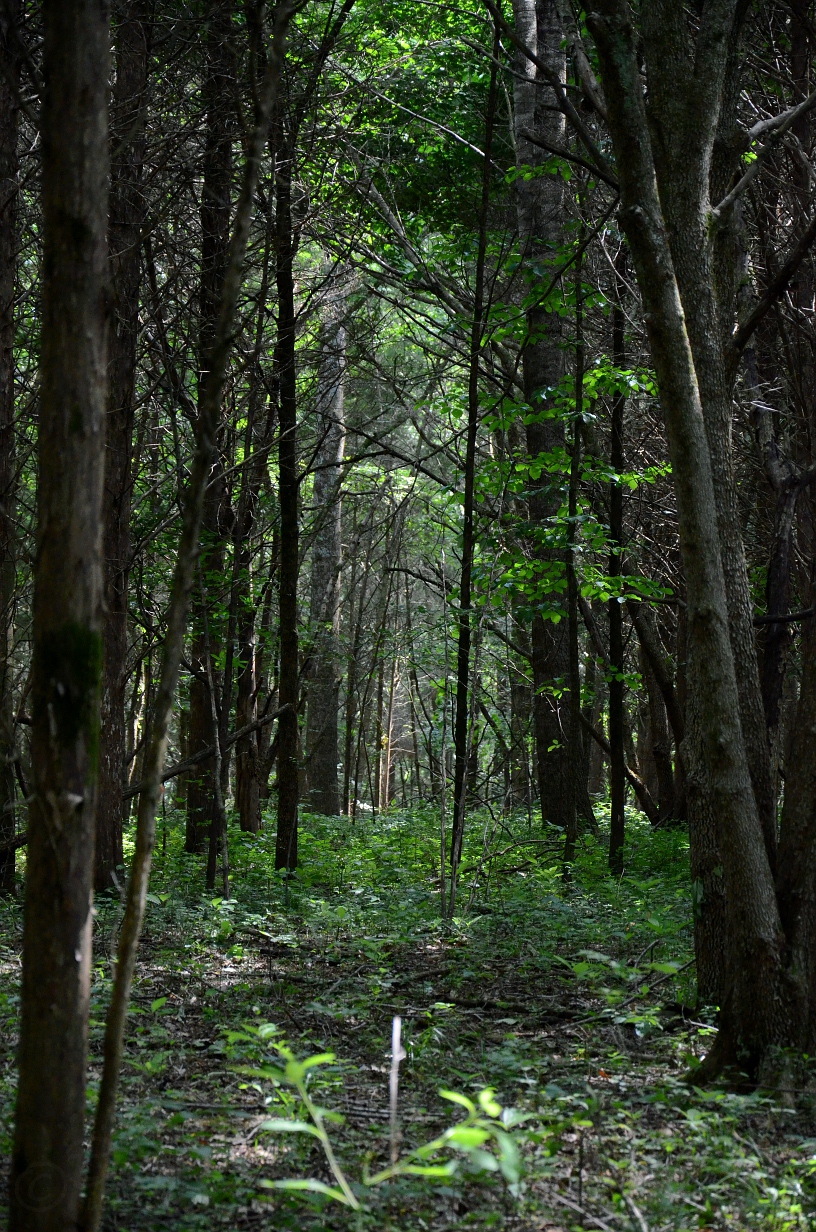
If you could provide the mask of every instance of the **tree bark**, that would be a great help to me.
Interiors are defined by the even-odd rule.
[[[566,831],[569,824],[572,773],[569,754],[570,715],[568,694],[556,698],[553,683],[565,684],[569,670],[569,648],[566,621],[555,624],[535,614],[531,628],[533,687],[533,713],[542,818]],[[560,317],[535,304],[527,312],[527,336],[522,351],[524,397],[538,421],[526,426],[526,449],[531,458],[564,445],[564,426],[561,418],[546,418],[547,391],[556,387],[565,372]],[[515,181],[519,237],[527,294],[541,281],[541,266],[550,263],[563,242],[563,182],[559,176],[534,174],[528,179],[521,176]],[[555,146],[563,143],[564,123],[562,113],[554,106],[552,91],[529,58],[519,53],[515,61],[514,96],[514,123],[517,166],[537,169],[542,161],[541,150],[523,134],[531,132]],[[513,0],[515,30],[523,42],[561,80],[566,74],[560,22],[554,0]],[[556,561],[561,553],[542,546],[540,539],[562,502],[561,486],[544,473],[527,498],[534,541],[533,550],[540,559]]]
[[[133,485],[132,465],[136,354],[141,273],[141,232],[147,210],[140,182],[145,148],[142,109],[148,74],[147,33],[141,0],[133,0],[121,14],[116,33],[116,78],[112,98],[111,128],[115,154],[112,162],[109,229],[112,313],[109,354],[104,503],[105,612],[103,627],[102,727],[94,884],[97,892],[110,888],[123,862],[122,836],[126,746],[125,704],[128,673],[128,589],[131,554],[130,516]]]
[[[776,844],[776,803],[752,617],[753,609],[741,530],[731,447],[732,389],[726,353],[734,314],[735,253],[732,218],[711,220],[711,191],[723,196],[738,164],[735,109],[740,94],[732,79],[735,59],[739,56],[739,33],[746,6],[743,0],[723,0],[710,4],[697,40],[695,60],[688,37],[685,15],[671,0],[657,0],[644,9],[642,24],[643,48],[650,80],[648,119],[654,136],[652,149],[665,226],[691,348],[708,440],[729,619],[729,631],[735,665],[742,727],[754,793],[772,869]],[[705,63],[705,80],[701,87],[695,77]]]
[[[614,597],[608,605],[610,664],[608,687],[609,691],[610,793],[610,828],[609,867],[613,875],[620,876],[623,869],[623,850],[625,835],[625,800],[626,794],[624,728],[624,672],[623,609],[618,597]],[[610,544],[608,571],[611,579],[618,579],[622,573],[623,533],[623,488],[621,482],[613,480],[610,487]],[[610,465],[615,475],[621,475],[624,468],[624,431],[625,395],[621,390],[613,398],[611,410],[611,432]],[[612,340],[613,362],[616,368],[622,369],[626,363],[625,342],[625,321],[621,300],[623,286],[620,271],[616,270],[616,299],[613,309],[613,335]]]
[[[704,1076],[731,1062],[754,1068],[784,1032],[780,975],[782,932],[763,828],[754,793],[740,718],[740,698],[729,631],[729,613],[721,553],[710,444],[667,232],[657,192],[655,166],[628,4],[623,0],[598,0],[591,21],[598,49],[621,188],[621,220],[628,237],[643,301],[650,345],[657,376],[674,477],[682,558],[687,590],[689,685],[695,694],[701,756],[707,776],[708,794],[716,819],[727,906],[728,981],[718,1038],[703,1072]],[[722,0],[705,13],[706,58],[699,122],[708,130],[699,147],[708,156],[713,145],[724,72],[724,49],[735,4]]]
[[[10,1228],[17,1232],[63,1232],[77,1223],[82,1171],[91,957],[93,858],[100,719],[102,560],[101,530],[106,376],[106,333],[109,30],[106,6],[98,0],[47,0],[43,7],[45,92],[41,111],[43,236],[43,274],[37,554],[33,626],[32,802],[30,806],[17,1104],[10,1188]]]
[[[0,842],[12,839],[16,830],[14,760],[17,756],[14,722],[13,686],[11,655],[13,647],[16,592],[15,496],[17,483],[16,478],[14,359],[14,307],[18,241],[17,216],[18,178],[18,107],[16,95],[19,91],[20,73],[14,30],[19,17],[19,0],[11,0],[0,23],[0,56],[4,64],[0,76]],[[0,893],[15,893],[15,855],[13,849],[0,856]]]
[[[318,376],[316,428],[318,436],[312,499],[316,520],[311,565],[310,622],[312,645],[309,657],[309,688],[306,735],[307,800],[310,811],[334,817],[340,813],[338,725],[340,678],[338,672],[340,620],[340,583],[342,552],[341,494],[342,466],[345,442],[344,389],[346,333],[343,317],[344,302],[338,293],[330,297],[322,328]]]
[[[780,831],[779,863],[777,881],[782,921],[788,946],[786,973],[793,1004],[792,1020],[795,1029],[789,1042],[800,1049],[810,1050],[816,1037],[816,883],[816,620],[805,622],[802,640],[802,678],[792,737],[791,754],[787,762],[786,784]],[[815,558],[811,565],[810,603],[816,599],[816,562]]]
[[[262,487],[268,482],[269,454],[277,424],[277,405],[274,398],[269,398],[265,425],[259,432],[258,425],[264,383],[261,365],[272,246],[271,198],[267,203],[267,229],[256,325],[253,371],[244,444],[244,467],[233,544],[233,574],[230,609],[237,613],[238,683],[236,706],[236,727],[241,728],[256,719],[262,653],[258,645],[256,605],[259,596],[253,594],[253,579],[251,537]],[[235,757],[235,799],[241,830],[256,834],[261,828],[261,750],[259,733],[255,732],[237,743]],[[222,692],[222,727],[228,718],[232,670],[230,662]],[[272,582],[271,574],[266,586],[269,603]]]
[[[665,705],[646,654],[641,649],[640,662],[641,677],[645,686],[648,721],[648,750],[654,765],[657,791],[653,793],[657,796],[659,812],[659,824],[664,825],[674,817],[674,775],[672,763],[670,734]]]
[[[454,771],[453,819],[450,854],[450,894],[449,915],[453,917],[458,873],[463,840],[467,799],[469,742],[472,738],[470,695],[470,658],[472,635],[472,578],[475,544],[475,502],[474,495],[477,433],[479,418],[479,370],[485,311],[485,270],[494,124],[497,99],[497,61],[500,48],[499,27],[495,24],[491,68],[485,116],[483,169],[478,217],[478,234],[473,317],[471,325],[468,385],[468,414],[464,473],[462,549],[457,637],[457,666],[454,729],[455,766]]]
[[[292,147],[281,140],[278,144],[276,187],[276,277],[278,293],[278,332],[276,350],[276,365],[279,382],[279,444],[280,560],[279,587],[280,663],[279,703],[290,707],[278,724],[278,742],[276,868],[292,871],[297,867],[299,778],[298,739],[299,646],[297,591],[299,567],[299,528],[298,505],[299,475],[297,448],[296,324],[293,265],[296,247],[292,215]]]
[[[211,0],[207,22],[207,62],[203,93],[206,111],[206,140],[200,210],[201,228],[200,318],[198,348],[198,405],[205,393],[215,339],[228,250],[232,180],[232,134],[233,90],[229,41],[232,31],[233,0]],[[211,703],[207,681],[211,671],[215,680],[221,679],[212,660],[208,667],[202,601],[207,601],[210,651],[216,657],[221,647],[221,628],[215,612],[224,572],[225,545],[230,519],[221,459],[217,455],[205,498],[201,542],[201,561],[205,598],[195,591],[193,601],[193,628],[191,663],[189,748],[191,755],[211,744],[212,729]],[[215,816],[216,793],[212,779],[214,762],[203,763],[187,783],[187,825],[185,850],[192,853],[205,851]]]

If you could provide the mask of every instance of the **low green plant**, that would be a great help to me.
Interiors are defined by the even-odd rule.
[[[490,1087],[480,1091],[475,1102],[463,1094],[445,1089],[439,1091],[440,1097],[465,1110],[465,1118],[447,1129],[442,1134],[374,1173],[370,1172],[370,1157],[365,1159],[361,1171],[361,1187],[370,1189],[397,1178],[409,1176],[430,1180],[452,1177],[462,1161],[450,1152],[463,1157],[470,1173],[499,1172],[511,1187],[518,1187],[522,1173],[522,1161],[518,1143],[513,1132],[526,1118],[511,1108],[502,1108]],[[294,1117],[269,1117],[258,1126],[258,1132],[307,1134],[319,1141],[337,1185],[329,1185],[315,1178],[294,1178],[261,1181],[261,1188],[318,1193],[358,1211],[363,1206],[337,1158],[326,1125],[343,1123],[342,1115],[316,1104],[308,1089],[310,1075],[318,1068],[335,1063],[334,1053],[323,1053],[298,1060],[288,1046],[275,1038],[279,1030],[275,1024],[265,1023],[247,1028],[247,1042],[266,1041],[279,1058],[280,1065],[236,1066],[234,1072],[295,1091],[300,1105]],[[235,1043],[242,1033],[228,1032],[228,1043]]]

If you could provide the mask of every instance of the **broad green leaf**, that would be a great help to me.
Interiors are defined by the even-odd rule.
[[[462,1149],[469,1150],[480,1147],[490,1136],[489,1132],[474,1126],[460,1125],[452,1128],[445,1133],[446,1141]]]
[[[351,1205],[350,1201],[342,1191],[313,1178],[299,1180],[295,1179],[289,1179],[277,1181],[262,1180],[260,1183],[263,1188],[293,1191],[308,1191],[323,1194],[345,1205]]]
[[[258,1127],[259,1131],[263,1130],[271,1132],[295,1132],[306,1133],[318,1138],[321,1138],[319,1131],[313,1126],[305,1122],[299,1121],[291,1121],[284,1118],[271,1118],[261,1123]]]
[[[468,1151],[470,1165],[475,1167],[483,1171],[494,1172],[499,1170],[500,1165],[496,1158],[489,1152],[476,1148]]]
[[[501,1114],[502,1109],[495,1099],[495,1092],[490,1087],[481,1091],[478,1096],[479,1103],[482,1109],[488,1116],[497,1117]]]
[[[321,1054],[316,1054],[305,1059],[301,1064],[304,1072],[316,1066],[333,1063],[336,1058],[334,1053],[328,1052]]]
[[[399,1165],[399,1172],[408,1175],[431,1177],[448,1177],[452,1175],[456,1172],[458,1166],[457,1161],[450,1161],[441,1165],[415,1165],[411,1164]]]
[[[460,1105],[466,1109],[471,1115],[475,1115],[476,1111],[476,1107],[472,1101],[462,1094],[445,1089],[439,1089],[439,1095],[449,1101]]]

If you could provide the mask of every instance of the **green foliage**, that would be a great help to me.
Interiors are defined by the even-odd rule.
[[[182,1232],[238,1226],[253,1208],[283,1229],[420,1232],[435,1219],[447,1227],[486,1228],[573,1218],[558,1196],[577,1203],[576,1168],[584,1158],[584,1208],[613,1225],[631,1220],[632,1201],[651,1228],[675,1232],[716,1225],[803,1232],[816,1216],[816,1124],[807,1098],[795,1115],[769,1096],[697,1091],[681,1079],[711,1044],[712,1025],[679,1007],[694,1004],[688,838],[681,829],[655,831],[636,814],[628,814],[624,877],[609,879],[604,842],[582,837],[570,886],[561,880],[561,837],[532,816],[471,817],[466,833],[458,916],[444,926],[438,917],[438,813],[428,807],[359,821],[302,816],[301,867],[286,901],[274,868],[273,826],[254,838],[230,828],[234,896],[228,901],[200,893],[201,858],[183,854],[184,817],[169,810],[166,851],[157,858],[128,1036],[112,1171],[110,1217],[132,1232],[167,1226]],[[0,1027],[7,1045],[2,1069],[3,1149],[8,1152],[13,1099],[20,904],[0,901]],[[118,903],[101,898],[96,919],[90,1062],[97,1072]],[[391,1017],[404,1016],[398,1116],[403,1135],[396,1168],[390,1161],[387,1091]],[[326,1142],[348,1186],[347,1193],[326,1159]]]

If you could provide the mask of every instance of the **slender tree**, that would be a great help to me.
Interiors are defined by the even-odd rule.
[[[623,608],[620,596],[614,595],[608,606],[610,671],[609,676],[610,810],[609,868],[613,874],[620,875],[623,867],[623,848],[625,833],[625,798],[626,792],[624,734],[624,673]],[[623,486],[620,478],[613,478],[610,489],[610,547],[608,569],[610,579],[618,579],[622,573],[623,531]],[[611,408],[610,466],[615,476],[621,476],[624,468],[624,431],[625,395],[621,388],[613,396]],[[621,299],[623,287],[621,277],[616,277],[616,298],[613,310],[612,358],[616,369],[623,369],[626,361],[625,346],[625,321]]]
[[[33,786],[29,820],[18,1089],[10,1188],[10,1227],[16,1232],[60,1232],[77,1226],[83,1156],[92,918],[91,914],[101,678],[102,500],[106,390],[106,336],[109,29],[106,5],[96,0],[47,0],[43,7],[45,92],[41,111],[43,243],[42,328],[37,550],[33,643]]]
[[[338,754],[340,589],[342,554],[341,494],[342,464],[346,436],[344,402],[346,335],[342,295],[331,295],[321,330],[318,376],[316,430],[319,438],[314,461],[313,503],[316,522],[312,552],[310,588],[310,624],[312,644],[309,656],[309,686],[306,737],[306,769],[310,810],[332,816],[340,812]]]
[[[478,219],[478,246],[476,263],[474,309],[471,330],[468,381],[468,410],[463,503],[463,533],[457,638],[457,668],[454,731],[454,820],[451,837],[451,884],[449,914],[454,913],[457,871],[461,856],[467,800],[469,743],[472,738],[470,683],[472,627],[472,580],[475,546],[475,480],[477,436],[479,421],[479,387],[480,359],[486,303],[485,272],[494,126],[498,91],[497,63],[500,47],[499,28],[495,24],[486,112],[481,191]]]
[[[542,267],[551,263],[561,247],[564,235],[564,191],[562,178],[538,171],[546,156],[541,147],[561,146],[564,135],[564,116],[554,104],[548,78],[529,56],[520,52],[516,58],[514,82],[514,124],[518,165],[531,168],[531,174],[522,175],[515,181],[519,238],[526,280],[522,293],[533,301],[527,311],[527,334],[522,351],[525,402],[532,408],[526,431],[526,449],[530,459],[564,446],[564,426],[561,417],[548,415],[552,396],[566,369],[560,316],[534,298]],[[532,619],[531,640],[534,696],[533,709],[541,809],[546,819],[565,830],[569,825],[572,773],[569,751],[569,694],[564,688],[569,672],[569,646],[565,622],[554,624],[536,613]],[[565,65],[560,18],[554,0],[513,0],[515,30],[522,43],[557,81],[565,79]],[[545,469],[528,494],[529,515],[534,541],[533,551],[544,560],[555,561],[559,554],[542,543],[562,500],[560,486]]]
[[[112,312],[109,345],[109,381],[106,437],[104,507],[105,603],[103,638],[102,733],[96,843],[95,890],[109,889],[123,863],[122,834],[126,747],[125,707],[128,678],[128,602],[132,544],[131,539],[132,467],[137,345],[141,274],[141,234],[147,212],[141,179],[145,150],[144,105],[148,71],[148,31],[143,0],[132,0],[119,11],[115,43],[116,78],[111,100],[112,158],[109,232]]]
[[[200,208],[201,236],[200,309],[198,345],[198,401],[205,396],[211,363],[228,252],[232,181],[233,65],[230,46],[234,0],[211,0],[207,17],[204,95],[206,110],[206,138]],[[196,592],[193,602],[194,626],[191,654],[189,753],[195,754],[212,745],[212,705],[209,680],[221,680],[215,661],[224,640],[218,613],[225,562],[225,550],[232,515],[223,473],[223,461],[218,451],[205,497],[201,565],[204,587]],[[203,851],[210,836],[220,825],[213,782],[214,760],[199,765],[187,782],[187,851]],[[212,658],[207,664],[207,644]],[[200,607],[206,602],[207,613]]]
[[[17,594],[17,554],[15,528],[16,453],[15,442],[14,333],[15,319],[14,310],[18,239],[18,96],[20,81],[20,67],[15,38],[20,5],[17,0],[7,6],[0,20],[0,55],[3,67],[0,76],[0,842],[12,840],[16,829],[14,760],[18,757],[14,725],[12,650],[14,639],[14,617]],[[15,889],[15,854],[12,848],[0,855],[0,892],[13,893]]]

